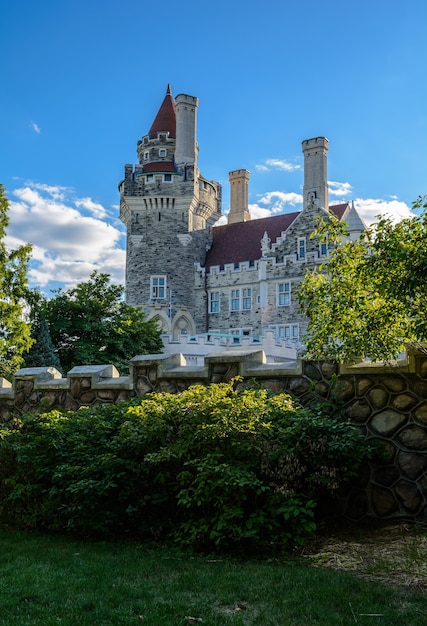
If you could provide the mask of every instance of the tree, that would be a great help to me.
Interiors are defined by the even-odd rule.
[[[75,287],[65,291],[57,290],[55,297],[42,303],[42,311],[47,321],[54,346],[57,351],[63,368],[66,372],[76,365],[114,364],[122,374],[127,371],[129,359],[138,354],[158,353],[162,347],[160,332],[154,321],[145,319],[143,311],[137,307],[131,307],[122,300],[124,290],[122,286],[110,284],[110,275],[94,271],[88,281],[80,283]]]
[[[22,355],[31,345],[33,341],[30,336],[31,326],[25,316],[25,297],[27,289],[27,273],[31,250],[31,244],[22,245],[13,250],[8,250],[4,241],[9,223],[9,218],[8,214],[9,204],[5,191],[4,186],[0,184],[0,376],[10,379],[23,363]]]
[[[38,311],[32,324],[31,335],[34,341],[28,352],[24,354],[25,365],[28,367],[48,367],[52,366],[61,371],[61,364],[57,353],[54,347],[46,319],[42,311]]]
[[[314,235],[338,244],[331,254],[328,262],[316,271],[307,274],[302,282],[299,298],[302,311],[308,316],[309,324],[305,339],[308,355],[315,358],[333,358],[341,362],[350,361],[359,356],[368,357],[375,361],[382,360],[390,361],[409,345],[427,340],[427,317],[426,313],[427,287],[427,196],[421,197],[413,204],[413,209],[421,209],[420,214],[395,223],[389,218],[383,217],[355,241],[342,241],[342,236],[347,234],[335,220],[321,223]]]

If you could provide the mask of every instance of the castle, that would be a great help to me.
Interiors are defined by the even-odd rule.
[[[260,337],[269,329],[275,337],[297,342],[306,329],[307,321],[300,312],[295,294],[306,270],[314,268],[328,259],[328,245],[310,237],[315,227],[317,217],[332,212],[348,224],[351,238],[356,237],[366,228],[353,205],[348,203],[328,206],[327,165],[328,140],[323,136],[303,141],[304,169],[303,207],[301,211],[252,220],[248,210],[249,171],[241,169],[230,172],[230,208],[227,225],[214,226],[221,216],[222,191],[220,183],[204,178],[198,167],[198,146],[196,136],[197,97],[181,94],[173,98],[169,87],[149,131],[137,144],[138,165],[125,165],[125,178],[120,183],[120,217],[127,230],[126,271],[126,299],[129,304],[143,307],[148,317],[156,320],[164,333],[169,333],[175,338],[197,334]]]

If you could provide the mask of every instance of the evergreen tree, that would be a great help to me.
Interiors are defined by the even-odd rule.
[[[24,354],[25,364],[28,367],[55,367],[57,370],[62,371],[61,364],[57,353],[54,347],[46,319],[42,311],[39,311],[36,315],[35,319],[32,325],[31,335],[34,340],[34,343],[26,354]]]
[[[9,218],[8,214],[9,204],[5,191],[4,186],[0,184],[0,377],[4,377],[10,380],[13,375],[21,366],[23,362],[23,353],[29,349],[32,343],[30,323],[25,318],[24,312],[27,287],[27,274],[31,248],[30,244],[23,245],[13,250],[8,250],[5,243],[6,231],[9,224]]]

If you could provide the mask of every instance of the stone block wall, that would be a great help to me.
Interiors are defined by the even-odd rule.
[[[346,516],[357,521],[367,518],[375,518],[385,521],[409,520],[422,522],[427,519],[427,347],[421,346],[393,365],[373,364],[365,361],[348,366],[299,360],[295,363],[268,363],[263,350],[221,352],[205,357],[203,365],[188,366],[183,354],[138,356],[131,360],[130,377],[120,377],[113,366],[90,366],[73,368],[65,379],[53,368],[39,368],[23,369],[16,374],[12,383],[4,380],[0,381],[0,419],[4,424],[27,412],[35,412],[60,407],[73,411],[81,406],[114,403],[155,391],[178,393],[194,384],[208,385],[212,383],[226,382],[237,376],[243,376],[243,382],[253,379],[273,392],[285,391],[291,394],[303,404],[309,406],[320,401],[328,401],[337,407],[337,418],[343,415],[359,426],[367,439],[380,441],[385,451],[385,458],[376,464],[367,465],[360,470],[355,486],[346,496],[343,509]]]

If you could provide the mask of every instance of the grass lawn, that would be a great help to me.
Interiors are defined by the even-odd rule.
[[[356,624],[360,626],[419,626],[427,624],[427,595],[398,591],[386,584],[369,582],[349,573],[316,568],[298,559],[263,561],[208,557],[193,557],[171,549],[133,544],[86,543],[62,537],[9,531],[3,528],[0,532],[0,625],[9,626],[39,625],[44,626],[128,625],[137,624],[172,626],[191,624],[214,625],[307,626],[313,624],[328,626]]]

